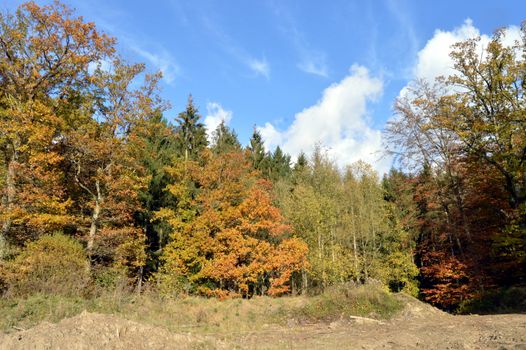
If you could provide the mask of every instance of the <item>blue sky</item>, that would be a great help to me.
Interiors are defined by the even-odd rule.
[[[390,166],[391,159],[379,159],[382,127],[392,115],[391,107],[394,99],[412,78],[419,77],[432,78],[448,70],[447,51],[452,41],[480,34],[490,34],[499,27],[513,26],[510,37],[517,34],[521,21],[526,19],[526,1],[407,1],[384,0],[370,1],[308,1],[294,0],[254,1],[242,0],[208,1],[66,0],[68,4],[87,20],[95,22],[99,28],[118,39],[120,52],[130,61],[146,63],[150,70],[163,70],[162,96],[173,104],[173,109],[166,114],[169,119],[184,108],[188,94],[192,93],[195,101],[210,128],[223,118],[236,130],[242,143],[246,143],[255,125],[260,127],[269,147],[281,146],[294,156],[301,150],[308,152],[317,141],[323,143],[332,157],[342,166],[358,159],[369,161],[381,172]],[[13,10],[21,1],[3,0],[2,10]]]

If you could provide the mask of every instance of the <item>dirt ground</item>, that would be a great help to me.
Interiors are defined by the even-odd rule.
[[[88,349],[235,349],[431,349],[526,349],[526,315],[515,314],[480,316],[476,315],[462,316],[454,316],[446,314],[409,297],[405,297],[406,306],[400,314],[388,321],[379,321],[359,318],[351,319],[343,319],[330,323],[301,324],[291,318],[286,326],[264,325],[261,330],[245,333],[198,334],[186,333],[173,333],[163,328],[146,325],[113,316],[85,312],[72,318],[66,319],[56,324],[43,323],[33,328],[8,334],[0,335],[0,349],[69,349],[73,350]]]

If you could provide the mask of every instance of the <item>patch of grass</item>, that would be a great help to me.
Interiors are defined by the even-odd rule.
[[[377,286],[368,285],[355,287],[345,285],[331,288],[324,293],[313,297],[302,296],[273,298],[269,297],[255,297],[249,300],[243,299],[228,299],[223,301],[198,297],[174,298],[166,298],[154,293],[145,293],[139,296],[135,294],[114,290],[91,298],[73,297],[43,294],[37,294],[24,298],[8,298],[0,299],[0,331],[8,332],[13,331],[13,327],[28,328],[43,321],[57,322],[64,318],[71,317],[84,311],[111,314],[143,323],[163,327],[175,332],[210,333],[218,333],[227,336],[266,328],[272,325],[284,325],[292,318],[300,322],[307,321],[329,321],[343,316],[354,315],[387,318],[401,308],[400,304],[391,294]]]
[[[297,315],[301,318],[305,318],[311,321],[330,321],[351,316],[364,316],[385,319],[391,317],[402,308],[401,302],[397,300],[394,296],[380,286],[371,284],[357,286],[344,284],[336,286],[330,288],[320,295],[310,298],[307,304],[297,310]]]
[[[67,297],[55,295],[35,294],[25,298],[18,298],[0,299],[0,308],[2,316],[0,319],[0,330],[6,332],[13,331],[14,327],[27,329],[43,321],[57,322],[64,318],[71,317],[83,311],[86,307],[87,301],[79,297]]]

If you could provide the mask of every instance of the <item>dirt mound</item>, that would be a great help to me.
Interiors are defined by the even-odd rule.
[[[0,349],[20,350],[25,349],[67,349],[71,350],[104,349],[165,349],[169,348],[184,349],[194,349],[198,348],[209,349],[220,349],[225,348],[221,342],[209,337],[186,334],[174,334],[163,328],[150,326],[127,320],[111,315],[107,315],[83,312],[79,315],[53,324],[45,322],[33,328],[8,335],[0,335]]]
[[[416,298],[406,294],[400,293],[395,296],[404,306],[403,310],[398,314],[396,318],[397,320],[402,319],[411,320],[416,319],[437,318],[441,318],[450,316],[450,315],[432,306],[421,301]]]

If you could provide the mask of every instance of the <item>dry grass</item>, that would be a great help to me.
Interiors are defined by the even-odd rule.
[[[0,299],[0,311],[3,316],[0,320],[0,330],[7,332],[12,331],[16,328],[28,328],[42,321],[57,322],[64,318],[73,316],[85,310],[93,312],[119,315],[124,318],[152,325],[161,326],[176,332],[188,332],[206,334],[217,334],[225,336],[282,326],[288,323],[308,323],[314,321],[328,321],[352,314],[385,318],[393,314],[400,306],[391,295],[376,286],[366,286],[354,287],[342,286],[313,297],[300,296],[275,298],[267,297],[256,297],[250,300],[240,299],[219,300],[196,297],[173,299],[163,298],[153,293],[146,293],[140,296],[118,292],[109,292],[90,299],[41,294],[36,294],[26,298]]]

